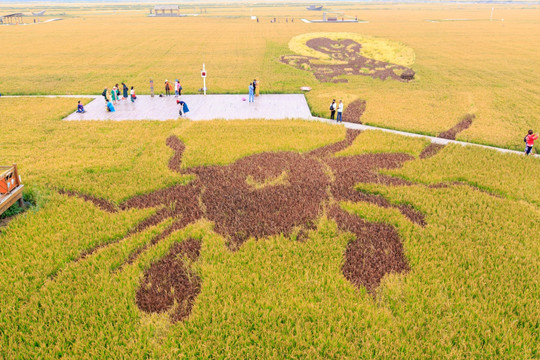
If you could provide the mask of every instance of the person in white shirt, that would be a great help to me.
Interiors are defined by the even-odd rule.
[[[342,122],[342,118],[343,106],[344,108],[342,100],[340,98],[337,112],[337,122]]]

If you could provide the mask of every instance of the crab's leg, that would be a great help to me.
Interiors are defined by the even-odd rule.
[[[167,138],[166,143],[175,153],[174,154],[169,161],[168,166],[171,170],[180,173],[181,171],[181,165],[183,153],[186,147],[184,143],[180,139],[175,136],[171,136]]]
[[[132,253],[130,255],[120,266],[118,270],[122,269],[126,265],[131,264],[137,259],[139,255],[145,251],[151,246],[156,244],[170,235],[175,231],[179,230],[183,228],[190,223],[191,218],[187,217],[183,217],[175,221],[162,232],[154,237],[149,242],[138,248]]]
[[[321,158],[328,157],[350,146],[354,140],[362,131],[359,130],[346,129],[346,138],[342,141],[326,146],[316,149],[308,153],[309,156],[314,157]]]
[[[345,259],[342,269],[345,278],[357,287],[365,287],[369,292],[373,293],[380,283],[382,278],[389,273],[400,273],[410,270],[404,254],[402,242],[395,228],[389,225],[378,223],[370,223],[346,212],[338,206],[334,205],[328,209],[327,216],[337,222],[339,230],[350,232],[355,235],[355,239],[349,242],[344,255]]]

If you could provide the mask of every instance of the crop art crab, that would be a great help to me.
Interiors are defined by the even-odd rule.
[[[384,207],[396,207],[413,222],[424,226],[423,215],[407,205],[394,205],[381,196],[366,194],[355,190],[354,185],[359,182],[404,185],[409,182],[377,173],[378,169],[397,168],[414,157],[404,154],[368,154],[349,157],[335,157],[331,156],[350,145],[360,132],[348,129],[345,140],[303,154],[291,152],[262,153],[246,157],[226,166],[204,166],[181,169],[181,163],[185,145],[177,137],[168,137],[167,144],[176,152],[169,162],[170,169],[181,174],[191,174],[195,177],[188,185],[176,185],[132,198],[121,204],[119,209],[142,208],[158,208],[156,213],[136,226],[128,235],[139,232],[168,218],[174,219],[172,224],[146,244],[130,255],[127,262],[132,262],[149,247],[189,224],[203,218],[214,222],[214,231],[225,238],[231,251],[237,250],[250,238],[258,239],[281,234],[303,240],[310,229],[314,229],[318,218],[324,213],[336,222],[340,230],[353,233],[356,239],[349,243],[345,252],[346,261],[342,269],[345,277],[356,286],[364,286],[369,292],[376,288],[386,273],[407,271],[408,267],[399,236],[393,226],[377,223],[370,223],[342,210],[339,201],[365,201]],[[175,303],[178,308],[172,316],[173,321],[188,317],[194,299],[200,290],[200,280],[187,266],[177,260],[179,256],[197,260],[201,243],[192,239],[173,246],[169,255],[151,266],[145,275],[137,295],[138,306],[145,311],[168,311]],[[103,208],[112,205],[87,197]],[[82,253],[79,260],[92,254],[97,248]],[[167,271],[174,273],[173,277],[162,276]]]

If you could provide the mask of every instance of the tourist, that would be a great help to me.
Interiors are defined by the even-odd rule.
[[[170,83],[167,81],[169,80],[165,80],[165,88],[166,96],[170,96],[170,88],[171,90]]]
[[[109,101],[108,96],[108,88],[106,87],[102,93],[102,95],[104,98],[107,103]]]
[[[254,78],[253,83],[254,94],[256,94],[257,85],[258,85],[256,78],[255,80]]]
[[[135,87],[131,86],[130,94],[131,102],[134,103],[136,99],[136,95],[134,89],[134,88]]]
[[[120,97],[121,93],[119,87],[119,85],[117,84],[115,85],[116,89],[118,103],[120,101]]]
[[[524,140],[526,144],[525,151],[525,155],[529,155],[531,152],[535,141],[539,138],[539,134],[533,134],[533,130],[529,130],[527,135],[524,139]]]
[[[337,122],[342,122],[343,103],[340,99],[337,111]]]
[[[180,106],[179,113],[180,116],[182,116],[186,113],[189,112],[189,109],[187,105],[184,101],[177,100],[177,104],[181,105]]]
[[[129,90],[128,86],[124,83],[122,83],[123,89],[123,99],[126,100],[127,100],[128,96],[128,92]]]
[[[179,90],[180,84],[177,78],[175,81],[175,86],[174,84],[175,90],[175,97],[178,97],[179,95]]]
[[[113,104],[109,99],[107,102],[107,110],[110,112],[115,112],[115,108]]]
[[[154,96],[154,83],[152,78],[150,78],[150,93],[152,99]]]
[[[253,83],[250,83],[249,88],[249,102],[254,102],[254,88]]]
[[[112,90],[111,88],[111,97],[113,104],[117,104],[118,97],[117,93],[116,89],[117,90],[116,86],[113,86]]]
[[[334,120],[335,119],[336,105],[335,99],[334,98],[330,106],[331,115],[330,113],[330,119]]]
[[[75,112],[80,113],[84,113],[86,112],[83,105],[82,105],[80,101],[78,101],[77,111]]]

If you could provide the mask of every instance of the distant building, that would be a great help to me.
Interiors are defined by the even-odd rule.
[[[153,10],[154,12],[154,16],[180,16],[180,12],[179,5],[156,5]]]
[[[319,11],[322,10],[323,6],[321,5],[311,5],[307,7],[307,10],[315,11]]]

